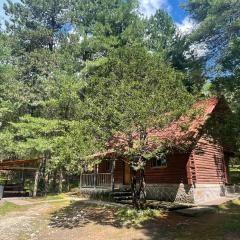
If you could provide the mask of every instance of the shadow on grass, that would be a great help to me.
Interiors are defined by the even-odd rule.
[[[90,204],[81,200],[76,202],[71,202],[70,205],[52,213],[51,216],[49,226],[52,228],[60,228],[67,229],[80,228],[92,223],[96,225],[109,226],[119,229],[127,230],[129,228],[133,228],[142,231],[143,235],[148,236],[148,238],[153,240],[166,239],[173,239],[169,238],[175,232],[174,229],[183,227],[187,224],[191,222],[191,220],[185,219],[181,216],[176,216],[173,218],[169,218],[169,214],[172,216],[174,213],[164,213],[158,210],[147,209],[143,212],[137,213],[134,209],[130,208],[123,208],[107,207]],[[136,237],[134,240],[138,240]]]
[[[91,222],[94,222],[98,224],[105,225],[111,225],[115,227],[121,227],[121,223],[119,220],[115,219],[112,209],[107,207],[102,206],[92,205],[83,201],[78,202],[78,201],[74,202],[71,202],[69,206],[63,208],[51,214],[50,223],[49,225],[54,228],[67,228],[71,229],[77,227],[83,227],[87,224]]]
[[[143,235],[152,240],[165,239],[169,240],[172,239],[185,239],[189,240],[200,239],[240,239],[240,200],[235,200],[217,207],[217,212],[196,217],[187,217],[178,215],[172,212],[160,214],[159,216],[155,215],[150,215],[139,224],[131,224],[133,223],[126,224],[129,218],[122,208],[115,208],[93,205],[83,201],[73,202],[70,205],[52,213],[50,220],[50,227],[55,228],[61,228],[70,229],[78,227],[83,227],[90,223],[97,225],[107,226],[112,226],[119,229],[134,228],[142,231]],[[141,214],[133,217],[136,218],[141,217]],[[119,210],[121,214],[119,216]],[[227,238],[222,238],[223,236]]]

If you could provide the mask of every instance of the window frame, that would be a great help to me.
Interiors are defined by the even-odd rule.
[[[168,164],[168,160],[167,157],[165,158],[158,158],[160,159],[155,158],[151,159],[151,168],[154,169],[162,169],[167,168]],[[158,160],[159,161],[165,161],[165,165],[161,164],[162,165],[157,165]],[[155,162],[156,165],[154,165]]]

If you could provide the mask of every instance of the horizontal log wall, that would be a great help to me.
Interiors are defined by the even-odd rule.
[[[224,159],[224,155],[223,148],[218,144],[211,139],[205,136],[202,136],[198,142],[195,149],[192,152],[191,156],[194,160],[195,169],[194,170],[196,174],[196,178],[195,182],[198,183],[217,183],[221,184],[226,182],[226,165]]]
[[[169,156],[167,160],[167,167],[159,168],[157,168],[151,167],[151,163],[152,162],[148,161],[145,171],[146,182],[147,184],[168,183],[188,183],[187,178],[187,169],[188,155],[186,154],[175,154],[170,156]]]

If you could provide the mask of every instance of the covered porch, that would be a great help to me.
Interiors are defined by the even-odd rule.
[[[126,160],[122,159],[105,159],[100,163],[94,166],[92,171],[87,172],[83,172],[80,176],[80,189],[84,189],[88,188],[95,189],[104,189],[113,191],[116,189],[118,189],[123,186],[129,186],[130,184],[131,173],[129,164]]]

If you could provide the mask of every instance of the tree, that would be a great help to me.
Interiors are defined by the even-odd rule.
[[[47,48],[52,51],[56,48],[58,41],[58,34],[60,34],[59,30],[69,21],[69,16],[73,6],[71,0],[59,0],[61,1],[51,0],[47,1],[41,0],[21,0],[20,2],[14,3],[10,0],[8,0],[4,6],[5,14],[10,18],[6,22],[6,26],[9,33],[13,34],[18,40],[19,46],[26,51],[29,52],[33,51],[37,49]]]
[[[213,66],[213,73],[209,76],[212,86],[211,90],[219,95],[224,95],[230,103],[233,111],[232,120],[234,124],[230,127],[235,129],[235,136],[239,136],[240,131],[239,126],[240,104],[239,106],[240,98],[240,70],[239,44],[240,32],[240,19],[239,14],[240,2],[236,0],[222,1],[212,1],[190,0],[186,3],[185,7],[193,19],[197,21],[199,26],[193,33],[190,40],[194,43],[199,43],[204,44],[207,48],[206,55],[205,57],[207,65]]]
[[[201,66],[202,62],[202,58],[198,57],[194,53],[191,49],[191,43],[189,40],[189,36],[181,34],[177,28],[177,27],[170,15],[166,12],[159,9],[156,13],[147,20],[146,19],[145,36],[145,41],[147,46],[149,50],[160,54],[165,57],[166,61],[172,64],[174,68],[183,72],[186,73],[183,81],[185,85],[190,92],[199,92],[205,82],[203,74],[203,70]]]
[[[125,151],[117,146],[113,146],[115,150],[127,155],[133,174],[132,182],[133,202],[135,207],[140,208],[144,206],[145,194],[144,168],[146,164],[146,156],[148,152],[147,144],[149,140],[147,131],[151,128],[161,128],[165,126],[172,120],[182,114],[191,101],[191,96],[184,87],[181,80],[182,75],[164,62],[164,60],[158,55],[150,53],[141,47],[125,47],[112,52],[109,58],[99,67],[93,71],[85,90],[86,94],[85,100],[87,108],[85,115],[98,125],[104,134],[102,139],[105,141],[113,138],[118,135],[123,136],[126,140],[127,145]],[[136,176],[138,171],[140,174],[140,179],[139,188],[137,188]],[[140,137],[135,142],[136,135]]]
[[[194,31],[191,37],[192,38],[192,42],[205,44],[207,48],[206,55],[207,59],[213,59],[214,63],[214,70],[218,72],[222,75],[229,75],[234,76],[237,72],[239,68],[239,56],[236,51],[237,51],[237,46],[239,42],[239,31],[240,27],[239,22],[239,17],[238,10],[240,6],[240,2],[235,0],[225,1],[209,1],[189,0],[185,6],[186,10],[191,14],[191,17],[199,23],[199,27]]]

